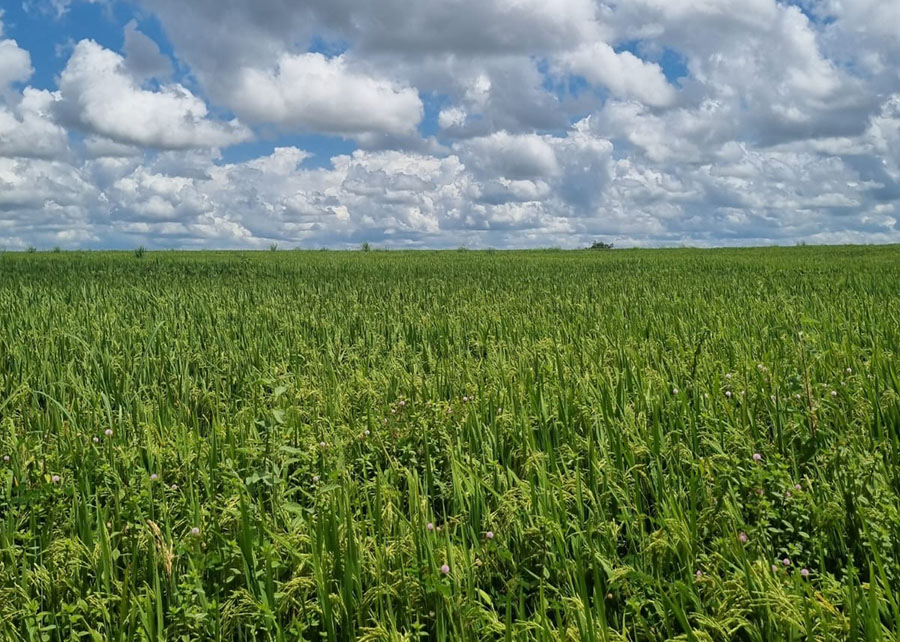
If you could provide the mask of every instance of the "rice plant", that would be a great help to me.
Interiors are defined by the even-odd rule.
[[[0,635],[3,640],[579,640],[889,640],[900,630],[900,266],[897,247],[631,251],[149,253],[139,262],[129,253],[3,253],[0,262]]]

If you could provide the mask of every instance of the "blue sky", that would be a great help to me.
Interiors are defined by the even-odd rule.
[[[812,0],[791,4],[765,0],[639,0],[614,6],[589,0],[397,0],[385,3],[255,0],[135,1],[27,0],[4,7],[0,25],[0,244],[4,247],[180,247],[353,246],[364,241],[389,247],[580,247],[599,237],[623,245],[737,245],[900,241],[899,77],[892,63],[900,54],[900,0]]]

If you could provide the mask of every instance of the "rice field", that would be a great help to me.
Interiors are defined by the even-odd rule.
[[[900,257],[898,247],[800,247],[784,249],[485,252],[52,253],[2,254],[0,265],[0,639],[30,641],[287,640],[573,640],[896,640],[900,621]]]

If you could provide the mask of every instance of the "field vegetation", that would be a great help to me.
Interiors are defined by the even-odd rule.
[[[72,253],[40,252],[0,255],[0,639],[25,641],[250,640],[574,640],[889,640],[900,628],[900,254],[897,247],[799,248],[742,250],[443,252]]]

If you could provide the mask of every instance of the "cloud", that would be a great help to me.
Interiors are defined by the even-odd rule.
[[[423,116],[423,105],[415,89],[350,68],[342,55],[331,59],[317,52],[298,55],[283,54],[274,69],[242,68],[229,92],[228,103],[242,118],[259,123],[274,123],[285,129],[296,129],[347,135],[374,132],[402,135],[414,133]]]
[[[75,45],[55,88],[42,68],[33,88],[32,56],[8,36],[0,36],[0,245],[199,247],[353,246],[363,241],[395,247],[583,246],[599,237],[626,245],[900,241],[900,78],[892,61],[900,55],[897,2],[779,2],[775,0],[633,0],[611,4],[585,0],[387,0],[380,2],[256,0],[141,0],[141,14],[123,19],[124,44],[118,53],[87,39]],[[173,50],[171,58],[137,26],[157,17]],[[255,136],[253,145],[227,148]]]
[[[50,92],[27,87],[15,103],[5,105],[0,102],[0,156],[14,157],[57,158],[67,154],[68,132],[52,120],[52,107],[56,100],[56,96]]]
[[[582,76],[589,82],[607,87],[613,95],[626,98],[635,98],[651,106],[663,107],[671,104],[675,97],[675,91],[668,83],[660,66],[643,60],[628,51],[617,52],[605,42],[594,42],[562,55],[558,58],[558,64],[568,72]]]
[[[0,39],[0,93],[13,83],[27,81],[31,76],[33,72],[29,53],[19,47],[16,41],[11,39]],[[2,12],[0,12],[0,37],[3,36]]]
[[[137,29],[137,21],[133,19],[125,26],[123,52],[125,56],[125,64],[135,78],[142,79],[153,77],[168,78],[172,72],[172,64],[168,57],[164,56],[155,42]]]
[[[142,88],[129,73],[122,56],[101,46],[92,40],[82,40],[76,46],[59,80],[60,101],[57,110],[63,120],[88,132],[106,137],[120,143],[167,149],[225,146],[248,140],[251,136],[249,130],[235,120],[226,123],[209,119],[207,105],[181,84],[163,85],[156,91]]]

